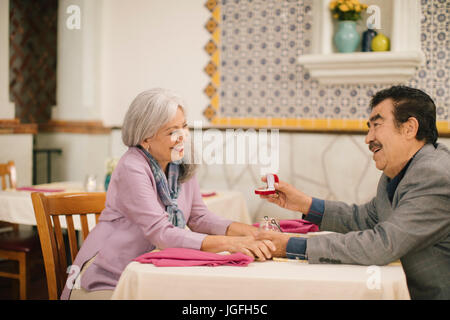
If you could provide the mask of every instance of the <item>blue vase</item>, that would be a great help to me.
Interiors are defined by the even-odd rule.
[[[338,30],[334,37],[334,42],[339,52],[344,53],[349,53],[355,51],[360,41],[360,36],[356,30],[356,21],[340,21],[338,25]]]
[[[104,185],[105,191],[107,191],[110,181],[111,177],[111,174],[107,174],[105,178],[105,182]]]

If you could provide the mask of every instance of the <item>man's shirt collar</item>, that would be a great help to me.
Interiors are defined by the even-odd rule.
[[[405,174],[409,166],[414,158],[417,154],[423,147],[422,147],[412,156],[408,162],[400,172],[400,173],[396,175],[393,179],[387,178],[388,183],[386,187],[386,188],[390,202],[392,203],[395,192],[398,186]]]

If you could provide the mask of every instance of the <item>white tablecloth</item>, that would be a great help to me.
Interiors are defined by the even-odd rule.
[[[31,191],[4,190],[6,191],[0,191],[0,221],[3,221],[25,225],[36,225],[36,222],[34,210],[31,198]],[[44,184],[36,186],[36,188],[51,189],[63,189],[67,192],[83,192],[82,182],[59,182],[57,183]],[[77,230],[81,230],[81,224],[78,216],[74,216],[74,225]],[[89,229],[93,228],[95,224],[95,216],[89,216],[88,221]],[[66,227],[65,219],[60,219],[62,227]]]
[[[123,272],[111,299],[123,299],[218,300],[298,300],[321,299],[410,299],[402,266],[365,266],[326,264],[315,265],[293,260],[288,262],[275,261],[259,262],[254,262],[245,267],[228,266],[212,267],[156,267],[151,264],[130,263]]]
[[[35,215],[31,199],[31,192],[25,191],[8,190],[6,191],[0,191],[0,221],[4,221],[27,225],[36,225]],[[220,216],[225,217],[231,220],[247,223],[251,223],[245,200],[242,194],[236,191],[218,191],[217,195],[203,198],[204,202],[211,211]],[[59,182],[36,186],[37,188],[59,189],[63,189],[67,192],[84,192],[83,185],[81,182]],[[79,230],[81,229],[79,221],[76,216],[74,219],[75,228]],[[89,225],[90,229],[95,225],[95,219],[92,215]],[[63,219],[61,219],[64,225]]]

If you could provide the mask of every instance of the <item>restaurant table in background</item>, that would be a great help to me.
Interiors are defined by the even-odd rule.
[[[34,211],[31,199],[31,191],[4,190],[6,191],[0,191],[0,221],[4,221],[14,223],[26,225],[36,225]],[[251,219],[249,215],[244,197],[240,192],[234,191],[221,191],[213,192],[202,190],[202,192],[205,196],[203,199],[209,210],[220,216],[236,221],[247,223],[251,223]],[[84,192],[83,183],[79,182],[56,182],[52,183],[34,186],[34,188],[42,190],[64,190],[64,192]],[[77,216],[74,220],[75,228],[80,231],[82,229]],[[95,224],[95,220],[92,215],[89,222],[90,230]],[[65,226],[64,221],[62,221],[62,226]]]
[[[251,262],[247,267],[226,266],[210,267],[157,267],[151,264],[142,264],[138,262],[131,262],[123,272],[111,299],[190,300],[287,300],[370,299],[405,300],[410,299],[405,276],[401,265],[375,266],[342,265],[330,264],[309,264],[305,262],[285,259],[281,261]]]
[[[209,191],[205,190],[201,190],[201,193],[204,195],[203,200],[206,205],[210,211],[222,217],[224,217],[234,221],[250,224],[253,222],[250,216],[248,211],[246,202],[244,197],[242,193],[238,191],[222,191],[210,193]],[[215,195],[209,196],[207,195],[215,193]]]
[[[20,191],[12,189],[7,189],[0,192],[0,221],[4,221],[24,225],[29,225],[36,226],[36,221],[31,196],[32,191]],[[60,190],[66,192],[84,192],[83,185],[81,182],[56,182],[53,183],[38,185],[31,187],[37,190],[53,190],[51,191]],[[76,230],[81,230],[81,225],[79,221],[79,217],[74,217],[74,223]],[[90,230],[95,224],[95,217],[88,217],[88,219]],[[62,227],[65,227],[65,219],[61,219]]]

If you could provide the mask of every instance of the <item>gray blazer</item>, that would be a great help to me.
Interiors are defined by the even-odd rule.
[[[337,233],[311,238],[307,242],[307,252],[309,263],[337,263],[367,265],[385,265],[400,258],[405,273],[411,299],[450,299],[450,151],[443,144],[438,144],[437,148],[427,143],[415,156],[397,188],[391,206],[386,189],[387,177],[383,174],[379,182],[376,197],[364,205],[350,205],[335,201],[325,201],[325,208],[320,231],[333,231]]]

